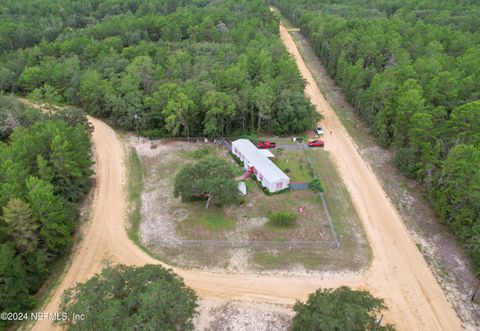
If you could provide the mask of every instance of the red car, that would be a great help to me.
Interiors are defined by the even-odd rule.
[[[267,140],[268,141],[263,142],[259,142],[257,143],[257,147],[260,149],[269,149],[277,147],[275,142],[271,142]]]
[[[324,141],[319,139],[315,140],[313,140],[308,142],[308,146],[311,147],[324,147]]]

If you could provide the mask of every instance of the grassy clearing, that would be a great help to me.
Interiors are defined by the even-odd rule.
[[[366,238],[362,225],[353,205],[351,198],[343,182],[339,176],[328,152],[321,150],[307,150],[305,152],[310,158],[318,176],[324,186],[325,192],[324,196],[330,212],[335,230],[344,249],[351,250],[358,250],[358,245],[362,246],[365,258],[368,262],[371,258],[371,250],[365,238]]]
[[[274,150],[275,158],[273,158],[273,162],[284,172],[289,176],[291,181],[296,182],[309,182],[313,179],[313,175],[310,168],[304,152],[302,150],[290,151],[279,149]]]
[[[203,202],[191,216],[177,225],[177,233],[188,239],[202,240],[211,239],[225,239],[225,231],[235,229],[235,222],[233,219],[226,216],[222,208],[211,207],[207,210],[202,210],[203,206]]]
[[[130,239],[138,245],[140,244],[139,235],[139,226],[141,219],[141,194],[143,187],[143,174],[141,162],[134,148],[130,148],[128,152],[128,183],[127,188],[130,205],[129,220],[129,225],[127,232]]]
[[[292,191],[277,195],[271,196],[267,196],[263,195],[250,197],[254,202],[245,214],[250,217],[266,217],[270,212],[287,211],[297,214],[297,218],[294,226],[283,228],[277,227],[268,222],[262,226],[251,229],[249,235],[251,240],[296,241],[294,240],[309,241],[326,241],[332,239],[329,229],[326,216],[320,201],[319,197],[309,190],[304,191]],[[303,213],[299,212],[299,207],[303,207]]]
[[[256,251],[252,256],[251,260],[260,270],[283,269],[293,266],[303,267],[307,269],[316,270],[320,270],[328,263],[328,259],[325,258],[325,254],[317,249],[292,249],[287,248],[279,250],[273,250],[267,251],[263,250]]]
[[[189,157],[195,159],[200,159],[207,156],[211,156],[215,151],[215,148],[212,146],[205,146],[196,150],[190,151],[185,151],[184,153]]]
[[[195,268],[211,270],[211,268],[218,268],[225,269],[228,267],[232,250],[224,247],[219,247],[214,245],[210,247],[206,246],[165,246],[155,250],[157,258],[171,265],[189,269]]]

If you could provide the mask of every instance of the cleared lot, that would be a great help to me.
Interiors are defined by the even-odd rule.
[[[244,171],[237,166],[226,149],[212,144],[165,141],[156,142],[153,150],[149,141],[131,139],[141,160],[144,188],[142,195],[142,220],[140,226],[140,236],[143,243],[163,260],[174,265],[203,268],[215,268],[240,271],[258,270],[265,271],[279,269],[289,271],[318,270],[358,270],[366,266],[370,258],[370,252],[358,219],[354,212],[351,201],[337,176],[327,153],[320,150],[311,151],[295,150],[275,150],[275,162],[292,177],[293,181],[309,181],[313,179],[312,170],[307,161],[307,154],[321,164],[317,170],[326,184],[326,196],[331,196],[330,203],[336,219],[333,224],[340,232],[340,248],[335,246],[331,229],[319,196],[309,190],[291,191],[269,196],[263,193],[256,183],[250,179],[246,180],[248,194],[239,205],[223,207],[212,206],[205,210],[205,201],[190,202],[184,203],[173,197],[173,182],[175,174],[183,164],[197,161],[202,157],[215,155],[231,162],[240,174]],[[285,228],[273,226],[268,219],[268,214],[279,210],[292,212],[297,215],[296,226]],[[322,168],[331,168],[324,176]]]

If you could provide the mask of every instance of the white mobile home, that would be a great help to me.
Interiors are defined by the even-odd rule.
[[[252,169],[256,177],[269,192],[274,192],[282,190],[288,187],[289,183],[289,177],[283,172],[268,158],[266,154],[257,148],[250,140],[244,139],[239,139],[232,142],[232,153],[236,155],[243,163],[246,170]]]

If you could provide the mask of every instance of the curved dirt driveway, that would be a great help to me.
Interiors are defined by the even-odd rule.
[[[202,297],[251,300],[278,303],[292,303],[297,299],[302,299],[319,287],[335,287],[347,285],[357,288],[367,288],[375,294],[386,299],[390,309],[386,314],[386,320],[396,324],[400,330],[461,330],[461,323],[433,276],[402,221],[372,171],[360,157],[352,140],[321,94],[288,32],[281,26],[281,37],[296,60],[303,76],[307,81],[306,93],[325,118],[323,124],[327,131],[332,130],[334,135],[325,137],[326,144],[353,199],[371,244],[374,258],[372,265],[364,275],[355,276],[327,274],[323,276],[287,277],[280,276],[241,275],[224,275],[192,270],[173,269]],[[112,129],[99,120],[89,118],[95,129],[92,137],[95,148],[97,181],[91,222],[88,226],[70,267],[60,285],[56,288],[50,301],[41,311],[53,313],[57,312],[61,295],[64,290],[100,271],[105,261],[134,265],[160,262],[149,256],[128,239],[125,229],[126,216],[124,148]],[[52,324],[48,321],[38,321],[33,330],[52,330]]]

